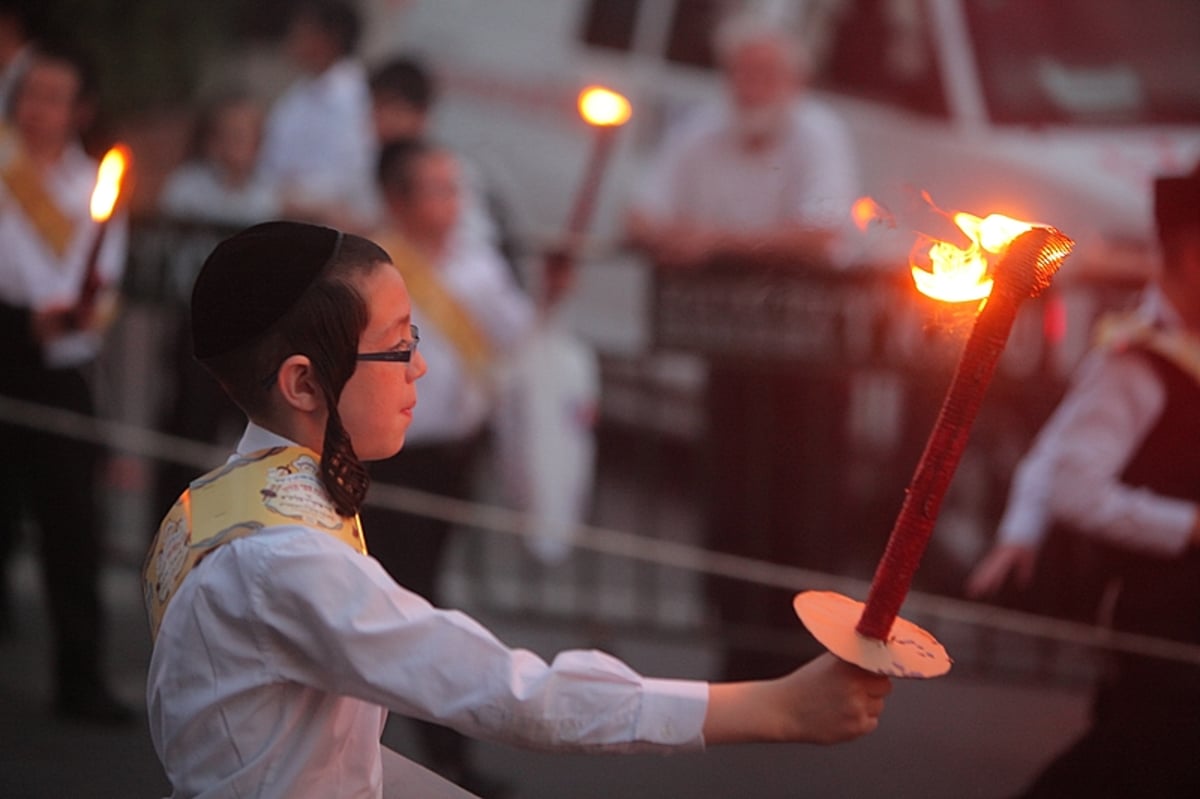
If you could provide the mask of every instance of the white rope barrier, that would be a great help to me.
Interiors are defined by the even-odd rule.
[[[784,590],[833,590],[852,596],[865,596],[870,585],[867,581],[713,551],[689,544],[662,540],[591,525],[581,525],[572,544],[578,548],[655,565],[733,579]],[[1200,646],[956,599],[912,591],[904,604],[907,612],[947,621],[1068,644],[1161,658],[1200,665]],[[118,451],[207,471],[228,458],[228,450],[113,420],[100,419],[60,409],[0,396],[0,421],[89,442]],[[492,532],[527,537],[534,526],[531,517],[519,511],[431,494],[399,486],[374,484],[367,502],[392,510],[403,511]]]

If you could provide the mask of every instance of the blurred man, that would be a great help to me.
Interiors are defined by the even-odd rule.
[[[361,25],[356,11],[344,0],[301,0],[296,6],[287,35],[287,51],[303,74],[270,109],[262,153],[265,178],[279,185],[297,212],[310,219],[361,230],[370,212],[374,143],[371,127],[371,105],[365,68],[354,57]]]
[[[409,56],[399,55],[388,59],[372,70],[369,81],[371,93],[374,132],[380,151],[390,143],[408,139],[419,139],[430,135],[438,93],[437,77],[422,60]],[[460,187],[460,208],[455,236],[469,238],[496,249],[517,279],[521,279],[514,255],[515,247],[504,221],[501,203],[486,187],[483,174],[466,155],[459,153],[457,157]],[[379,196],[378,219],[387,217],[382,207],[387,202]]]
[[[856,194],[857,170],[847,130],[831,110],[803,94],[808,58],[800,43],[769,19],[746,14],[728,19],[715,31],[715,50],[729,90],[724,102],[684,120],[663,145],[656,164],[633,202],[627,225],[632,241],[662,266],[697,266],[714,261],[807,263],[827,261]]]
[[[94,308],[78,305],[97,228],[88,215],[98,164],[82,150],[78,139],[91,115],[96,94],[93,72],[77,52],[45,45],[34,53],[16,88],[12,113],[13,129],[4,131],[0,146],[0,326],[4,368],[0,372],[0,394],[85,414],[94,412],[86,371],[98,354],[124,264],[127,229],[120,218],[112,219],[97,259],[102,292]],[[55,657],[53,675],[55,712],[62,718],[109,723],[129,721],[132,714],[111,696],[102,677],[102,629],[99,571],[103,553],[95,485],[99,452],[90,444],[6,424],[0,426],[0,541],[11,548],[27,511],[40,533],[39,551],[54,632]]]
[[[1120,584],[1110,621],[1116,629],[1200,644],[1200,422],[1195,409],[1200,406],[1200,167],[1189,176],[1161,178],[1155,184],[1155,212],[1162,254],[1161,271],[1133,313],[1113,315],[1098,324],[1098,345],[1081,366],[1069,390],[1018,471],[998,544],[971,575],[967,592],[979,596],[997,591],[1011,576],[1026,584],[1033,575],[1038,548],[1051,522],[1109,545],[1108,575]],[[1047,768],[1025,795],[1031,797],[1088,796],[1200,796],[1200,771],[1195,764],[1200,734],[1200,667],[1124,653],[1115,655],[1095,696],[1091,730]]]
[[[740,14],[721,23],[713,41],[728,91],[720,104],[683,121],[665,143],[630,211],[627,228],[630,239],[662,269],[720,268],[743,271],[766,267],[823,268],[837,261],[838,241],[856,191],[856,164],[844,125],[829,109],[803,94],[808,58],[798,42],[770,18]],[[779,368],[760,359],[727,359],[710,363],[707,384],[708,546],[725,552],[814,568],[833,567],[830,540],[836,533],[831,518],[837,474],[833,464],[841,447],[839,421],[846,405],[841,386],[815,380],[794,368]],[[741,582],[712,578],[708,585],[710,599],[723,622],[741,627],[767,628],[772,640],[784,639],[775,630],[797,630],[788,592],[753,588]],[[793,656],[769,657],[752,647],[734,646],[726,654],[724,677],[736,680],[785,671]]]

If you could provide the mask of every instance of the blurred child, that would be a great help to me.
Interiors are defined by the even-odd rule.
[[[159,200],[160,209],[167,214],[182,218],[243,226],[279,216],[283,207],[278,193],[259,168],[259,155],[263,132],[264,109],[246,94],[229,94],[210,103],[201,114],[197,128],[195,151],[193,157],[168,177]]]

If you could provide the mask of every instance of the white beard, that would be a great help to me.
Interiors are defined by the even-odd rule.
[[[748,110],[736,109],[734,115],[734,129],[739,139],[743,142],[760,145],[780,139],[787,127],[789,106],[785,104],[778,104]]]

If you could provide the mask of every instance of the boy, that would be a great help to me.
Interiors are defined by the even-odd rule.
[[[381,729],[388,710],[445,724],[465,734],[521,746],[590,751],[672,751],[738,741],[841,742],[875,729],[890,682],[825,656],[778,680],[721,684],[645,678],[609,655],[591,651],[564,652],[548,664],[529,651],[509,649],[467,615],[438,609],[398,584],[366,553],[356,516],[368,486],[362,461],[386,458],[400,450],[417,401],[416,382],[426,371],[404,281],[384,251],[363,238],[312,225],[274,221],[247,229],[218,245],[197,277],[191,302],[194,352],[251,419],[234,459],[193,483],[164,521],[146,562],[145,591],[155,642],[148,675],[147,697],[153,743],[178,796],[381,797]]]
[[[99,87],[91,60],[68,42],[43,43],[27,53],[27,63],[12,95],[12,129],[0,127],[0,318],[0,394],[89,415],[95,410],[89,373],[100,353],[104,335],[114,316],[126,248],[127,224],[121,212],[112,219],[99,254],[91,255],[97,229],[88,212],[98,164],[82,148],[81,137],[95,115]],[[36,522],[40,559],[54,634],[53,701],[55,715],[61,719],[104,724],[131,723],[134,714],[113,696],[103,673],[104,616],[99,578],[104,551],[96,482],[102,451],[89,443],[42,433],[16,425],[0,423],[0,596],[9,555],[18,541],[25,512]],[[77,309],[90,258],[95,257],[103,288],[93,311],[78,316]]]

